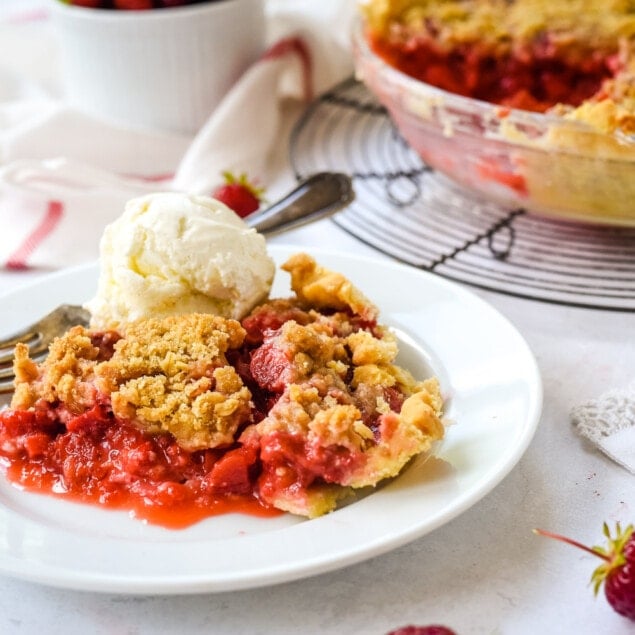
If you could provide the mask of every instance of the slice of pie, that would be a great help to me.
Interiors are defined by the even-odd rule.
[[[443,435],[442,400],[437,379],[418,380],[396,364],[397,342],[390,330],[378,323],[378,309],[342,275],[323,268],[306,254],[296,254],[285,263],[295,295],[285,299],[273,299],[255,308],[242,322],[205,314],[188,314],[133,322],[121,332],[95,332],[76,326],[52,344],[48,358],[38,365],[29,358],[25,345],[16,347],[16,389],[10,409],[0,413],[0,460],[10,480],[29,488],[73,495],[81,500],[132,508],[141,517],[153,518],[142,510],[161,508],[176,516],[187,508],[193,520],[228,508],[227,501],[255,501],[261,506],[313,517],[329,512],[355,489],[374,485],[398,474],[413,456],[428,451]]]

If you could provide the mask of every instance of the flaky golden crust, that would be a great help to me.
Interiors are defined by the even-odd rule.
[[[332,309],[341,311],[347,309],[367,320],[376,319],[378,312],[376,307],[347,279],[340,273],[331,271],[319,265],[312,257],[305,253],[300,253],[291,257],[282,265],[282,269],[291,274],[291,287],[301,302],[316,310]]]

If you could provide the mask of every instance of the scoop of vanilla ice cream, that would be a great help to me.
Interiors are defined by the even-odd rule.
[[[91,313],[91,327],[102,329],[115,329],[139,318],[160,317],[179,313],[204,312],[239,319],[268,295],[275,271],[274,263],[267,253],[265,239],[222,203],[211,198],[174,193],[157,193],[129,200],[121,217],[106,227],[100,243],[100,273],[96,297],[85,305]]]

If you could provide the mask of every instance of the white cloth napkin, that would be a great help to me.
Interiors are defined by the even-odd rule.
[[[43,45],[49,30],[45,13],[33,11],[33,2],[24,16],[0,15],[0,59],[20,59],[30,51],[31,64],[14,72],[0,63],[0,267],[6,269],[57,268],[97,259],[99,239],[105,225],[119,216],[127,199],[151,191],[171,189],[208,194],[221,180],[221,171],[245,172],[267,189],[267,199],[272,201],[294,183],[288,163],[286,135],[310,99],[352,73],[349,39],[350,20],[355,6],[351,0],[267,0],[269,50],[240,78],[194,139],[150,130],[134,130],[101,121],[71,109],[56,94],[59,88],[54,69],[46,73],[41,67],[53,54],[54,39],[49,39],[49,49]]]
[[[624,388],[610,390],[595,399],[574,408],[571,413],[571,419],[580,434],[589,440],[612,459],[635,475],[635,380],[632,383]]]

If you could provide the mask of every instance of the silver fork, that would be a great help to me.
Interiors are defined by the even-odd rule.
[[[346,174],[323,172],[314,175],[303,181],[286,196],[265,210],[255,212],[244,219],[248,225],[265,234],[276,233],[329,216],[349,204],[354,198],[351,180]],[[65,304],[60,306],[53,311],[30,326],[0,341],[0,394],[12,393],[14,376],[13,365],[15,345],[20,342],[26,343],[29,347],[30,356],[37,361],[44,358],[53,339],[67,331],[70,327],[78,324],[87,325],[90,317],[89,312],[79,306]]]

